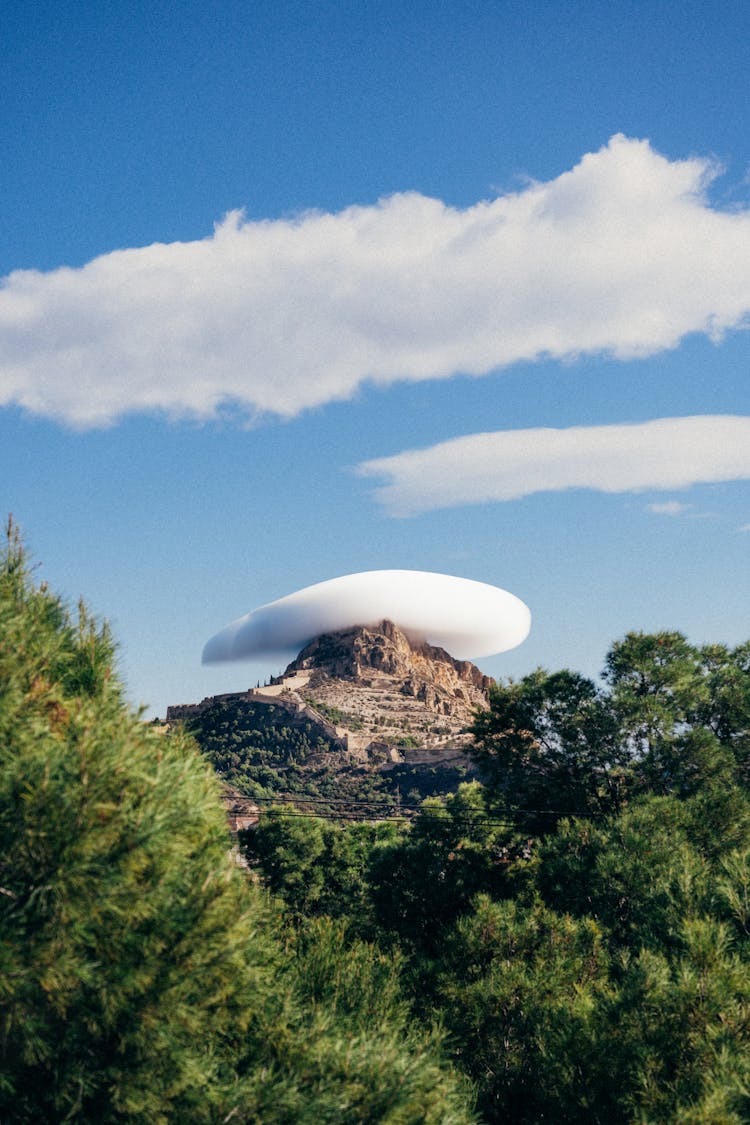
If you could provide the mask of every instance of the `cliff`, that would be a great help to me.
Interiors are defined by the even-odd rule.
[[[490,680],[471,662],[454,660],[445,650],[423,643],[413,643],[393,622],[385,620],[375,627],[360,627],[321,636],[311,642],[273,683],[276,688],[286,687],[346,729],[350,748],[366,748],[368,741],[411,747],[436,748],[451,743],[462,745],[466,742],[465,731],[477,709],[486,708]]]
[[[467,732],[476,710],[488,707],[488,690],[492,681],[469,661],[457,661],[441,648],[413,642],[392,622],[385,620],[376,626],[360,627],[316,637],[281,674],[265,687],[203,699],[200,703],[169,707],[166,722],[185,721],[221,776],[247,793],[288,790],[331,798],[392,795],[451,791],[474,767],[466,751],[472,736]]]

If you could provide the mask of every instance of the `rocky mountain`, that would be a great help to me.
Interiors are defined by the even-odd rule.
[[[487,706],[487,694],[491,682],[472,662],[455,660],[444,650],[425,643],[413,643],[393,622],[385,620],[375,627],[360,627],[320,636],[310,643],[271,685],[294,694],[332,719],[346,736],[349,749],[366,750],[371,742],[388,745],[394,750],[405,747],[437,750],[466,745],[466,730],[476,710]]]
[[[198,704],[169,707],[166,722],[185,721],[220,774],[245,794],[297,793],[318,799],[383,800],[448,791],[475,770],[466,750],[471,737],[467,730],[477,709],[486,708],[491,680],[469,661],[457,661],[441,648],[411,640],[393,622],[385,620],[375,626],[359,627],[316,637],[272,683],[246,692],[206,698]]]

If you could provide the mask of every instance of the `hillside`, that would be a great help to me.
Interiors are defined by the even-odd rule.
[[[465,751],[471,736],[466,732],[476,711],[486,709],[490,680],[468,661],[455,661],[446,651],[427,644],[413,644],[394,623],[385,620],[376,627],[359,627],[318,637],[301,652],[282,675],[263,688],[204,699],[201,703],[169,707],[167,722],[184,721],[221,776],[243,792],[256,797],[285,793],[331,802],[373,801],[386,810],[404,799],[450,792],[475,770]]]

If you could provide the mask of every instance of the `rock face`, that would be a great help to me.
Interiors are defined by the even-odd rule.
[[[466,750],[472,738],[468,731],[476,711],[488,707],[488,691],[492,681],[470,662],[454,660],[444,649],[411,641],[392,621],[384,620],[374,627],[359,627],[319,636],[268,686],[203,699],[200,703],[169,706],[166,723],[186,722],[200,743],[207,728],[206,751],[225,763],[225,748],[215,742],[231,716],[252,764],[259,753],[267,767],[273,729],[279,728],[279,759],[284,769],[291,768],[287,753],[296,733],[315,748],[302,759],[292,758],[300,770],[313,774],[360,777],[378,772],[388,775],[398,787],[401,770],[411,787],[416,770],[425,780],[421,792],[441,791],[441,777],[473,775],[477,770]],[[218,727],[210,720],[215,711],[219,714]],[[231,753],[238,751],[235,738]],[[253,773],[243,772],[244,781]]]
[[[385,620],[375,627],[359,627],[318,637],[305,648],[280,677],[272,682],[274,689],[292,693],[333,720],[346,736],[350,749],[373,750],[380,746],[386,749],[462,749],[468,739],[466,729],[477,709],[486,708],[490,680],[471,662],[454,660],[445,650],[423,643],[413,643],[393,622]],[[392,760],[400,760],[400,755],[389,754]]]

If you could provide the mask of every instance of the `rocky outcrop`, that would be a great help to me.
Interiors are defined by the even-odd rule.
[[[362,626],[321,636],[312,641],[273,684],[280,686],[292,683],[311,705],[336,716],[337,725],[348,728],[350,735],[359,732],[360,743],[386,741],[396,746],[437,746],[463,735],[476,710],[487,707],[488,690],[492,681],[470,662],[454,660],[444,649],[410,640],[393,622],[385,620],[376,626]]]
[[[469,661],[456,661],[444,649],[424,643],[414,644],[392,621],[384,620],[376,627],[357,627],[345,631],[322,635],[311,642],[287,668],[282,679],[302,671],[314,671],[319,675],[356,681],[367,680],[368,672],[375,671],[404,681],[404,694],[417,695],[422,686],[431,684],[436,690],[466,701],[486,699],[491,680]]]
[[[185,720],[191,726],[217,706],[231,706],[251,712],[260,708],[268,722],[284,727],[303,727],[319,739],[322,749],[309,756],[306,768],[391,770],[405,764],[419,769],[448,766],[474,769],[466,751],[471,739],[469,728],[477,710],[487,708],[491,680],[469,661],[457,661],[441,648],[410,640],[392,621],[384,620],[376,626],[358,627],[319,636],[304,648],[283,674],[264,687],[204,699],[198,704],[175,705],[168,709],[167,724]]]

